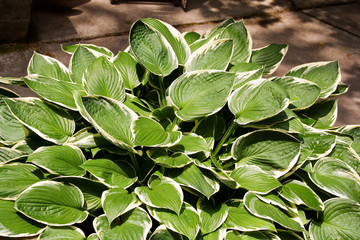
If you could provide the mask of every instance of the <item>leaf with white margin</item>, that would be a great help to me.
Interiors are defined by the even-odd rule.
[[[84,88],[89,95],[96,95],[108,97],[122,102],[124,101],[126,96],[122,78],[120,74],[117,70],[114,64],[109,61],[106,57],[102,56],[93,61],[88,67],[85,72],[83,76],[82,81]]]
[[[89,235],[88,236],[86,239],[87,240],[100,240],[100,239],[96,233],[93,233]]]
[[[263,74],[264,70],[264,66],[254,63],[239,63],[234,66],[232,66],[229,70],[229,72],[235,72],[236,74],[234,85],[234,89],[240,88],[242,86],[246,83],[252,80],[254,80],[260,78]]]
[[[194,208],[188,203],[184,202],[184,203],[179,215],[176,214],[169,210],[156,208],[148,207],[149,212],[151,216],[171,230],[187,236],[191,240],[195,240],[196,236],[200,229],[200,219],[198,214]]]
[[[191,32],[187,32],[183,33],[182,34],[187,44],[190,45],[200,38],[201,37],[200,34],[192,31]]]
[[[45,169],[53,174],[57,174],[67,176],[81,176],[85,175],[86,171],[80,167],[86,160],[80,148],[69,146],[49,146],[47,147],[41,147],[37,149],[33,153],[28,156],[27,162],[30,162]]]
[[[28,67],[28,75],[35,74],[41,75],[57,79],[57,80],[62,81],[71,82],[70,75],[68,69],[59,61],[53,58],[35,52],[30,60]]]
[[[25,189],[34,184],[40,181],[44,177],[40,170],[36,166],[29,164],[23,164],[17,163],[19,164],[8,164],[0,166],[0,199],[11,199],[15,200],[18,195],[22,193]]]
[[[252,50],[252,52],[250,62],[265,66],[265,68],[263,74],[265,75],[269,75],[273,73],[278,67],[282,61],[285,56],[288,49],[288,45],[284,44],[270,44],[270,45],[260,48]]]
[[[49,101],[57,104],[63,107],[76,111],[77,107],[73,95],[75,91],[83,90],[83,86],[81,84],[61,81],[56,79],[41,75],[33,74],[23,78],[28,87],[32,89],[36,93],[45,99]],[[48,90],[51,89],[51,91]]]
[[[133,121],[137,118],[136,114],[122,103],[112,99],[104,97],[92,97],[82,97],[82,102],[83,108],[87,117],[96,130],[104,136],[104,137],[115,145],[127,149],[131,149],[135,144],[135,139],[131,130],[131,125]]]
[[[197,70],[204,70],[208,69],[217,70],[226,70],[230,61],[232,55],[233,49],[233,41],[229,39],[221,39],[219,40],[211,41],[205,44],[198,49],[194,52],[193,52],[188,60],[185,65],[186,72],[189,72]]]
[[[4,147],[0,147],[0,166],[7,163],[12,160],[15,159],[22,157],[26,157],[27,155],[27,154],[21,151],[11,148]]]
[[[321,91],[320,87],[316,84],[310,81],[303,79],[295,77],[289,76],[283,77],[277,77],[271,80],[285,88],[289,95],[290,99],[290,103],[289,107],[293,110],[298,110],[305,109],[309,107],[314,104],[319,97]]]
[[[342,161],[337,159],[333,158],[326,157],[316,162],[312,170],[309,174],[310,179],[319,187],[325,191],[330,193],[336,196],[348,198],[356,201],[360,203],[360,177],[349,165]]]
[[[332,94],[336,89],[338,84],[341,80],[340,70],[338,61],[334,61],[330,62],[317,62],[309,63],[297,66],[290,70],[285,76],[292,76],[305,79],[315,83],[321,88],[321,92],[320,97],[322,98],[326,98]]]
[[[284,210],[291,215],[291,214],[296,215],[298,214],[298,212],[297,208],[293,205],[291,205],[281,198],[279,197],[277,192],[271,192],[271,193],[264,195],[256,194],[257,197],[262,201],[266,203],[271,204],[278,207],[283,210]]]
[[[277,178],[285,174],[295,165],[299,158],[301,144],[297,139],[283,131],[273,130],[257,130],[243,135],[236,140],[233,145],[231,151],[232,156],[238,161],[236,164],[237,166],[244,165],[256,165],[266,172]]]
[[[84,46],[80,44],[78,46],[71,57],[70,62],[70,68],[69,66],[71,80],[76,83],[82,84],[82,77],[85,71],[90,64],[96,59],[96,55],[89,49],[85,46]]]
[[[215,114],[201,120],[194,128],[196,134],[202,136],[211,148],[213,148],[216,140],[218,140],[222,137],[224,132],[225,132],[226,124],[224,118],[219,114]]]
[[[113,220],[119,216],[120,216],[141,205],[141,203],[137,198],[135,193],[130,193],[126,190],[121,188],[115,188],[103,192],[102,195],[101,199],[104,212],[108,219],[110,226],[113,221]]]
[[[275,227],[272,221],[257,217],[253,215],[246,209],[242,200],[233,199],[226,203],[229,208],[228,213],[228,217],[226,220],[225,225],[227,229],[232,229],[240,231],[251,231],[268,230],[275,231]]]
[[[104,55],[109,57],[113,57],[113,53],[108,49],[104,47],[97,46],[93,44],[81,44],[81,46],[86,48],[92,52],[92,53],[98,57],[99,56]],[[62,45],[61,47],[63,51],[71,54],[74,53],[79,46],[79,44],[75,44],[77,45]]]
[[[312,240],[321,240],[334,239],[351,240],[355,240],[360,239],[360,206],[358,202],[353,201],[349,199],[341,198],[333,198],[325,201],[325,209],[322,213],[319,219],[312,221],[309,228],[310,238]]]
[[[269,81],[265,79],[260,79],[256,80],[253,80],[245,84],[241,87],[236,90],[232,93],[228,102],[228,106],[230,110],[235,116],[235,120],[238,124],[243,125],[253,122],[256,122],[276,115],[284,110],[288,107],[290,100],[287,92],[279,85],[273,82]]]
[[[35,236],[39,234],[46,226],[26,217],[18,212],[14,207],[15,203],[12,201],[0,200],[0,236],[5,237],[26,237]]]
[[[151,27],[155,29],[162,34],[171,46],[175,53],[177,57],[179,64],[183,64],[186,62],[190,55],[190,49],[184,38],[180,32],[172,26],[160,20],[152,18],[144,18],[146,19],[141,19],[142,22]]]
[[[15,202],[15,207],[18,211],[35,220],[42,223],[53,226],[64,226],[82,222],[88,217],[88,212],[83,209],[85,203],[83,194],[77,187],[53,181],[42,181],[31,186],[21,193]]]
[[[150,237],[149,240],[183,240],[182,236],[179,234],[169,230],[163,225],[159,225],[161,226],[157,227]]]
[[[61,144],[65,143],[70,136],[72,136],[75,130],[75,122],[69,113],[63,109],[49,103],[47,103],[37,98],[21,98],[17,99],[5,99],[6,103],[13,114],[20,122],[33,131],[41,137],[47,140],[56,144]]]
[[[173,146],[170,149],[174,152],[182,152],[186,154],[192,154],[200,152],[204,152],[207,153],[211,150],[209,145],[203,137],[192,133],[191,134],[183,135],[182,136],[179,142],[178,142]]]
[[[6,101],[0,100],[0,113],[1,111],[0,118],[0,137],[6,141],[17,141],[25,139],[26,135],[26,131],[21,124],[13,115],[10,110],[7,106],[5,102]]]
[[[255,194],[250,192],[247,192],[244,197],[244,203],[246,208],[254,215],[258,217],[274,221],[278,223],[284,227],[295,231],[302,231],[304,230],[304,226],[302,225],[301,221],[298,217],[296,218],[291,217],[275,206],[274,205],[263,202],[257,198]]]
[[[241,187],[254,192],[262,194],[266,194],[275,189],[281,186],[281,184],[276,178],[262,170],[258,166],[254,165],[244,165],[238,167],[231,173],[230,177],[234,179]]]
[[[176,79],[169,87],[169,96],[171,101],[177,108],[175,113],[182,121],[191,121],[214,114],[220,110],[225,104],[231,92],[235,76],[235,74],[227,72],[214,70],[202,70],[200,71],[196,71],[185,73]]]
[[[146,211],[138,207],[133,210],[124,214],[122,217],[121,223],[114,222],[110,225],[107,218],[105,214],[99,216],[94,219],[93,224],[95,230],[100,239],[110,239],[133,240],[145,240],[152,226],[152,222],[149,216]]]
[[[168,155],[167,151],[163,148],[152,148],[147,151],[147,155],[157,164],[166,168],[181,168],[191,163],[192,162],[191,160],[186,154],[182,153],[175,153],[170,156]]]
[[[294,203],[298,205],[305,205],[308,207],[317,211],[323,211],[324,209],[324,205],[322,201],[318,195],[308,186],[304,183],[297,180],[290,180],[284,184],[280,192],[280,195],[287,200]]]
[[[147,205],[154,208],[158,208],[167,209],[172,211],[179,215],[182,207],[183,201],[184,195],[183,197],[183,192],[179,184],[170,178],[166,177],[161,178],[157,177],[148,183],[148,187],[142,186],[137,187],[134,191],[141,201]]]
[[[253,232],[246,232],[239,235],[235,235],[234,232],[228,234],[226,239],[229,240],[237,240],[235,239],[244,240],[260,240],[258,239],[267,240],[281,240],[278,236],[271,232],[265,231],[257,231]]]
[[[338,109],[338,100],[322,100],[313,105],[305,111],[304,110],[303,114],[310,117],[316,121],[312,126],[313,127],[319,129],[327,129],[334,125],[336,121],[337,117]]]
[[[133,90],[136,86],[140,85],[140,80],[137,73],[137,69],[139,64],[137,62],[131,55],[125,52],[119,52],[113,61],[113,63],[117,69],[119,71],[123,81],[124,87],[128,89]]]
[[[358,125],[347,125],[349,126],[345,126],[341,131],[341,132],[349,135],[353,137],[353,141],[351,144],[352,149],[354,149],[357,154],[360,155],[360,126]]]
[[[81,148],[89,148],[89,149],[98,147],[106,145],[110,145],[110,143],[103,138],[101,134],[97,132],[94,128],[90,127],[85,127],[77,132],[71,137],[68,140],[65,144],[67,145],[74,146]]]
[[[212,195],[219,191],[220,187],[219,183],[215,180],[213,178],[207,171],[208,170],[203,170],[199,168],[194,164],[190,164],[180,169],[166,169],[166,175],[181,185],[195,190],[199,192],[205,196],[209,199]]]
[[[56,239],[69,240],[85,240],[86,238],[84,233],[80,228],[73,226],[57,227],[53,227],[49,226],[39,235],[38,240],[52,240]]]
[[[200,228],[202,234],[206,234],[214,231],[217,229],[224,223],[228,216],[228,206],[223,203],[214,206],[214,204],[211,200],[209,201],[206,200],[202,198],[200,198],[197,203],[197,210],[201,220],[201,224]]]
[[[226,237],[226,230],[228,230],[224,227],[221,227],[216,230],[210,233],[203,235],[202,236],[202,240],[224,240]]]
[[[141,20],[139,20],[133,24],[130,30],[130,46],[132,51],[140,63],[151,72],[157,75],[167,76],[174,70],[178,67],[178,60],[176,54],[169,43],[163,35],[159,32],[155,30],[151,27]]]
[[[350,147],[346,144],[342,143],[338,141],[332,151],[328,156],[329,157],[337,158],[337,159],[341,160],[346,163],[351,167],[360,175],[360,158],[358,154]]]
[[[305,240],[294,232],[289,230],[287,230],[277,229],[277,233],[276,233],[278,237],[282,240],[290,240],[288,239],[295,240]],[[304,231],[303,234],[305,234]]]
[[[93,175],[101,182],[110,187],[115,187],[126,188],[130,186],[137,181],[137,177],[135,171],[131,165],[127,162],[123,161],[114,161],[110,159],[90,159],[85,162],[81,167],[87,170]]]

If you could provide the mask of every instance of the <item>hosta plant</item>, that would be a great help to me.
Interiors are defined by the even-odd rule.
[[[21,97],[4,87],[1,88],[0,146],[0,236],[13,237],[37,236],[41,239],[119,239],[123,240],[196,239],[211,240],[232,239],[300,239],[323,240],[335,239],[352,240],[360,239],[360,126],[333,127],[337,113],[337,101],[334,96],[345,93],[348,87],[340,82],[339,62],[314,62],[294,67],[284,76],[272,76],[287,52],[287,45],[272,44],[253,50],[251,36],[242,21],[226,20],[202,35],[194,32],[181,33],[168,24],[156,19],[143,19],[134,23],[130,31],[129,48],[115,55],[106,48],[88,44],[63,46],[63,50],[72,56],[68,67],[56,59],[34,52],[28,67],[28,75],[20,79],[1,78],[1,83],[23,85],[34,91],[39,97]]]

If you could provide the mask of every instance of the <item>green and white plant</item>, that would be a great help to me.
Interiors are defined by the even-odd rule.
[[[250,35],[242,21],[226,20],[202,35],[192,32],[182,34],[170,25],[156,19],[143,19],[134,23],[130,31],[130,48],[115,55],[105,48],[87,44],[63,46],[63,50],[71,55],[69,67],[55,59],[35,52],[28,66],[28,75],[21,79],[1,78],[1,83],[25,85],[40,97],[22,97],[1,86],[0,114],[0,236],[11,237],[39,236],[38,239],[119,239],[123,240],[194,239],[213,240],[230,239],[305,239],[318,240],[339,239],[360,240],[360,126],[333,127],[337,113],[337,101],[332,97],[346,92],[347,86],[341,83],[338,61],[310,63],[295,67],[284,76],[270,78],[287,53],[287,45],[272,44],[258,49],[253,49]]]

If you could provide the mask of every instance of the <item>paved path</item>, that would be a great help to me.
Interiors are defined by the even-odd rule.
[[[341,69],[343,82],[350,84],[350,91],[339,99],[339,111],[337,124],[360,124],[360,1],[346,0],[215,0],[188,0],[188,5],[186,11],[167,2],[159,0],[149,1],[121,1],[115,5],[111,5],[109,0],[33,0],[34,4],[30,29],[29,44],[0,45],[0,76],[12,76],[17,77],[26,75],[26,66],[34,50],[55,57],[67,65],[70,57],[61,51],[60,44],[85,43],[91,43],[107,47],[115,53],[126,48],[128,44],[128,32],[133,22],[140,18],[151,17],[158,18],[175,26],[181,31],[196,31],[202,34],[218,22],[227,18],[232,17],[238,20],[244,18],[247,27],[252,35],[254,48],[260,47],[273,43],[284,43],[289,45],[289,52],[275,75],[282,75],[295,66],[306,62],[339,60]]]

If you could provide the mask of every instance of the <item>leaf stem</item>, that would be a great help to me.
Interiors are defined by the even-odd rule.
[[[164,76],[162,74],[159,78],[160,92],[160,107],[162,107],[166,106],[166,101],[165,88],[163,80],[164,80]]]
[[[133,164],[135,168],[136,172],[139,172],[140,170],[136,157],[134,153],[133,152],[129,152],[130,157]]]
[[[176,126],[181,120],[176,116],[175,117],[173,120],[170,130],[173,131],[174,131]]]

